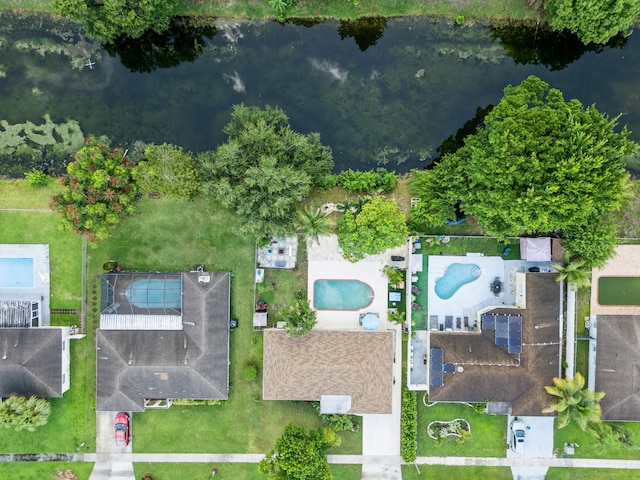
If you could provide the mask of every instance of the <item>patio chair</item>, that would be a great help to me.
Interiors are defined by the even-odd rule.
[[[415,302],[412,302],[411,306],[413,310],[420,311],[422,310],[422,306],[421,306]]]
[[[414,295],[419,296],[421,293],[420,289],[415,285],[412,285],[411,290]]]

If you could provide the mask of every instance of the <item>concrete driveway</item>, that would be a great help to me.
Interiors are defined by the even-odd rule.
[[[513,451],[507,445],[507,458],[553,458],[554,442],[554,417],[531,416],[533,417],[518,416],[517,418],[525,424],[526,428],[525,442],[523,453],[517,453]],[[532,467],[512,467],[512,473],[515,480],[544,480],[548,467]],[[507,426],[507,440],[509,440],[511,423],[516,417],[509,415]]]
[[[135,480],[133,465],[132,461],[123,461],[118,458],[124,454],[131,454],[132,450],[133,436],[129,445],[123,448],[115,446],[114,433],[114,425],[115,417],[118,412],[96,412],[96,462],[89,480]],[[133,423],[131,422],[130,427],[133,434]],[[128,412],[131,419],[132,420],[131,412]]]

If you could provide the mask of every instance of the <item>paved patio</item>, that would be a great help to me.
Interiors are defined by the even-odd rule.
[[[386,264],[405,267],[409,257],[406,245],[392,250],[388,250],[383,254],[369,256],[356,263],[351,263],[343,258],[338,248],[337,235],[321,236],[319,243],[308,243],[307,249],[308,261],[308,294],[312,307],[314,303],[314,281],[321,279],[359,280],[368,284],[374,292],[372,303],[366,307],[358,310],[317,310],[317,329],[361,329],[359,322],[360,313],[373,312],[378,314],[380,321],[379,330],[387,330],[388,290],[388,279],[380,272]],[[405,262],[391,262],[391,255],[397,255],[405,258]]]

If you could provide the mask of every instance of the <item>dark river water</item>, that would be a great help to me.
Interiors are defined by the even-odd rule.
[[[437,147],[475,115],[477,108],[497,103],[506,84],[516,84],[532,73],[563,91],[566,98],[577,98],[585,104],[593,104],[611,116],[622,114],[620,122],[629,126],[634,140],[640,140],[640,34],[636,33],[617,46],[586,50],[572,39],[534,28],[498,29],[480,25],[453,26],[449,21],[420,18],[377,20],[364,25],[328,21],[311,26],[266,22],[226,23],[218,20],[215,28],[178,27],[164,38],[152,37],[136,44],[111,46],[108,54],[100,45],[84,37],[78,26],[39,15],[34,17],[5,14],[0,17],[0,119],[12,124],[28,121],[39,123],[47,112],[56,123],[75,118],[85,134],[106,135],[114,142],[130,148],[134,141],[175,143],[195,152],[212,149],[226,140],[222,130],[229,117],[232,104],[279,105],[289,116],[292,127],[300,132],[319,131],[323,142],[332,147],[337,168],[369,169],[379,165],[401,172],[426,165],[438,155]]]

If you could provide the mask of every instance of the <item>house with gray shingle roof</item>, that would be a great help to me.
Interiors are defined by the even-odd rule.
[[[203,399],[223,400],[228,398],[229,358],[230,282],[229,272],[197,272],[183,273],[109,273],[101,276],[101,313],[100,328],[97,333],[97,411],[144,411],[146,399]]]
[[[1,244],[0,252],[0,397],[7,397],[12,395],[27,396],[34,395],[41,398],[60,398],[70,387],[70,327],[51,327],[49,302],[50,292],[49,246],[44,244]]]
[[[290,337],[283,329],[266,329],[264,333],[263,376],[263,399],[268,400],[289,400],[320,401],[322,413],[377,414],[392,414],[392,401],[394,341],[394,331],[314,330],[304,337]],[[331,411],[336,408],[341,411]]]

